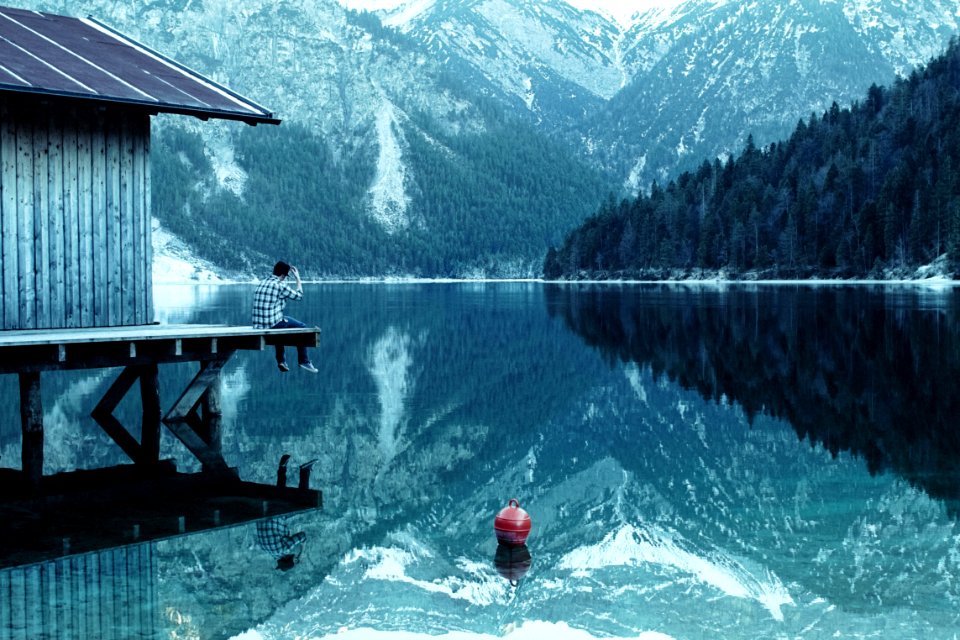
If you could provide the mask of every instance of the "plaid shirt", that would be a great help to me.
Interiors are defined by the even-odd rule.
[[[288,555],[294,555],[298,549],[306,541],[306,534],[302,532],[291,534],[289,528],[280,519],[275,518],[256,522],[256,537],[258,545],[264,550],[278,559]]]
[[[252,316],[252,324],[254,328],[262,329],[271,328],[283,320],[283,312],[285,305],[285,299],[298,300],[302,299],[302,292],[293,290],[282,282],[279,277],[273,275],[259,284],[255,291],[254,296]]]

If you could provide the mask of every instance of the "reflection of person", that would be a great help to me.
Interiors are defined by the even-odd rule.
[[[256,535],[258,546],[272,555],[277,561],[277,568],[285,571],[291,569],[299,559],[302,554],[307,535],[303,532],[292,533],[282,518],[272,518],[256,522]],[[299,466],[299,489],[308,489],[311,470],[317,460],[313,459]],[[290,458],[290,454],[283,454],[280,459],[277,471],[276,487],[286,487],[286,478],[287,464]]]
[[[302,532],[293,533],[283,520],[278,517],[256,522],[256,539],[260,548],[269,553],[277,560],[277,569],[285,571],[291,569],[299,559],[302,554],[306,539],[306,534]]]
[[[317,459],[313,459],[299,466],[299,471],[298,488],[303,489],[309,489],[309,480],[312,467],[317,461]],[[290,454],[284,454],[280,460],[277,472],[277,487],[285,487],[287,483],[286,479],[287,463],[290,458]]]
[[[280,260],[273,268],[273,275],[260,283],[255,290],[253,303],[252,320],[253,327],[258,329],[303,328],[306,324],[289,316],[284,316],[283,312],[287,299],[300,300],[303,296],[302,283],[297,269]],[[312,373],[317,373],[317,370],[311,362],[305,346],[298,346],[298,363],[301,368]],[[276,345],[276,358],[279,370],[283,372],[290,371],[285,359],[285,350],[283,345]],[[292,288],[284,282],[291,272],[296,280],[296,289]]]

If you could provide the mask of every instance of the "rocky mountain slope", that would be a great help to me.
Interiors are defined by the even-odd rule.
[[[562,127],[586,155],[614,170],[630,189],[647,188],[652,178],[662,181],[702,160],[738,150],[751,132],[759,143],[784,138],[800,118],[826,109],[835,101],[843,107],[864,93],[871,83],[886,84],[942,51],[960,23],[960,11],[954,2],[939,0],[866,2],[862,0],[792,0],[784,2],[713,0],[687,0],[658,3],[661,8],[645,8],[625,23],[596,12],[577,9],[562,0],[528,3],[511,0],[419,1],[377,11],[386,22],[404,31],[447,65],[468,68],[501,91],[545,128]]]
[[[341,234],[336,244],[305,248],[314,264],[333,264],[325,275],[380,275],[392,269],[418,275],[524,275],[566,231],[598,208],[605,192],[643,190],[705,160],[739,151],[750,132],[758,145],[785,137],[801,117],[856,99],[872,83],[885,84],[944,49],[960,23],[960,10],[952,0],[792,0],[786,1],[678,0],[617,19],[559,0],[421,0],[379,4],[378,18],[352,13],[333,0],[233,1],[25,0],[27,8],[96,17],[275,110],[287,125],[300,125],[326,150],[325,162],[310,163],[297,179],[324,181],[324,190],[342,193],[341,201],[317,203],[279,202],[280,211],[306,210],[308,226],[319,216],[333,216],[324,235]],[[248,180],[254,159],[237,157],[239,125],[160,118],[157,131],[181,126],[201,137],[210,166],[205,175],[192,177],[203,202],[221,192],[249,202],[250,190],[271,179]],[[263,262],[253,247],[236,247],[244,238],[229,238],[224,247],[187,237],[215,262],[233,250],[232,265]],[[155,200],[155,212],[167,228],[179,233],[202,227],[193,220],[177,229],[176,220],[198,206]],[[579,198],[572,200],[545,192],[558,179],[570,184]],[[584,167],[553,171],[564,152]],[[290,248],[266,244],[256,235],[261,253],[282,253]],[[200,217],[236,207],[233,201],[211,205]],[[537,148],[536,135],[556,146],[548,154]],[[281,144],[295,145],[300,132]],[[587,175],[592,170],[605,172],[606,178]],[[501,243],[503,236],[523,242]]]
[[[647,14],[628,33],[628,57],[642,62],[633,82],[610,101],[602,114],[589,125],[590,136],[606,140],[600,150],[619,150],[606,155],[621,175],[626,170],[631,187],[647,188],[652,178],[664,182],[680,168],[688,168],[712,157],[739,151],[750,133],[760,146],[787,136],[801,118],[827,110],[834,101],[844,107],[864,94],[871,84],[889,85],[897,75],[908,74],[913,67],[942,52],[950,37],[957,33],[960,14],[955,3],[932,0],[910,3],[893,0],[878,2],[811,0],[739,3],[720,0],[715,2],[686,2],[667,15]],[[622,162],[633,162],[629,170]]]

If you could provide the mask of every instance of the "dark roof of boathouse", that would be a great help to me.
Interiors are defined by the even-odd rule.
[[[76,18],[0,6],[0,92],[16,92],[142,106],[154,113],[171,113],[191,115],[204,119],[213,118],[239,120],[251,124],[280,122],[271,112],[262,107],[92,18]]]

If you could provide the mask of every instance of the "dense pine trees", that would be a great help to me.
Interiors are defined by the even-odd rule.
[[[686,172],[664,187],[653,184],[648,192],[632,200],[608,201],[558,248],[549,250],[544,263],[545,278],[616,277],[658,278],[709,271],[731,276],[824,277],[880,276],[884,273],[905,274],[946,254],[953,270],[960,262],[960,45],[954,38],[945,54],[887,89],[873,85],[864,100],[845,110],[834,104],[827,112],[800,120],[790,139],[758,149],[751,138],[739,157],[703,163],[697,172]]]
[[[235,142],[235,158],[247,177],[239,196],[217,184],[200,138],[172,126],[159,131],[154,140],[154,212],[161,222],[208,259],[221,267],[247,273],[263,271],[279,257],[298,263],[310,277],[341,277],[390,276],[449,277],[483,275],[494,277],[537,275],[546,248],[561,241],[565,232],[581,222],[611,183],[575,158],[569,150],[551,142],[528,127],[511,121],[493,107],[484,105],[487,128],[475,133],[450,134],[424,117],[402,131],[408,226],[392,233],[372,218],[369,189],[376,176],[378,148],[332,149],[328,141],[307,128],[294,124],[240,129]]]

